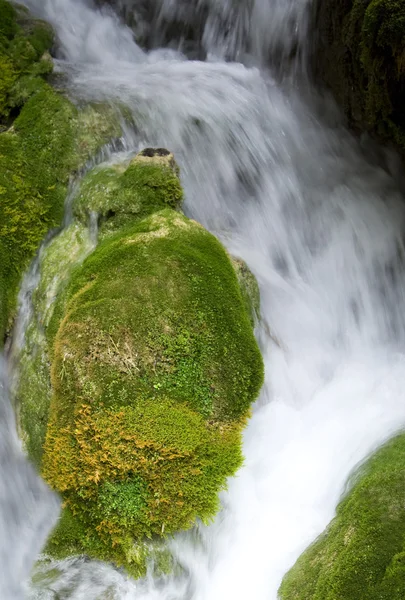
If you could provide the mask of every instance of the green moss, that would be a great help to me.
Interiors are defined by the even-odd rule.
[[[12,61],[6,56],[0,54],[0,118],[4,113],[8,114],[8,108],[6,113],[6,108],[8,100],[8,96],[15,83],[17,80],[17,75]]]
[[[19,358],[19,375],[16,393],[16,403],[20,433],[27,454],[38,469],[40,468],[48,420],[51,394],[50,367],[47,345],[44,332],[53,313],[54,301],[57,295],[62,296],[67,282],[74,267],[80,264],[93,247],[86,228],[80,224],[74,223],[51,241],[41,256],[40,265],[40,282],[33,295],[34,315],[26,332],[24,345]]]
[[[392,0],[373,0],[369,3],[362,0],[356,0],[351,11],[346,20],[345,40],[352,53],[362,70],[363,93],[365,117],[369,126],[375,128],[381,135],[388,134],[391,126],[395,124],[393,86],[400,86],[400,81],[405,75],[405,7],[402,1]]]
[[[218,511],[218,493],[242,463],[241,432],[253,401],[262,385],[263,365],[237,279],[230,260],[220,243],[198,224],[170,209],[164,209],[107,237],[72,275],[68,288],[58,301],[47,332],[52,358],[52,398],[42,466],[43,475],[53,488],[60,491],[83,530],[76,540],[76,551],[123,565],[133,574],[144,574],[146,562],[145,538],[155,540],[193,525],[198,518],[207,523]],[[65,546],[64,537],[57,529],[52,538],[52,545]]]
[[[251,318],[251,323],[254,327],[260,317],[260,290],[256,279],[244,261],[240,259],[232,259],[232,263],[237,276],[246,309]]]
[[[110,111],[101,111],[90,106],[79,112],[69,101],[43,82],[36,93],[28,101],[14,123],[13,130],[0,134],[0,334],[1,338],[6,328],[8,316],[15,305],[17,287],[22,273],[49,229],[58,226],[62,219],[69,178],[98,148],[120,130],[118,119],[112,120]]]
[[[83,165],[91,158],[95,156],[106,143],[121,137],[122,133],[121,123],[122,119],[121,110],[113,105],[98,103],[93,103],[81,107],[77,115],[76,132],[75,168]]]
[[[103,541],[96,533],[90,531],[68,507],[64,507],[58,522],[44,549],[44,554],[58,560],[85,553],[89,556],[96,557],[100,560],[111,562],[111,547]],[[155,539],[136,542],[132,540],[127,544],[126,553],[124,559],[127,572],[133,577],[137,578],[146,576],[147,568],[151,568],[154,575],[159,576],[173,572],[176,567],[172,556],[163,540],[155,538]],[[44,561],[40,562],[33,576],[41,583],[41,589],[44,589],[44,582],[48,581],[51,585],[61,575],[50,562],[49,568],[44,568]]]
[[[37,468],[40,468],[49,413],[49,407],[51,395],[50,374],[50,367],[45,340],[40,329],[34,320],[29,326],[26,335],[26,343],[20,359],[20,365],[16,404],[18,413],[19,433],[28,455]],[[19,402],[19,398],[24,398],[24,403]]]
[[[405,587],[405,513],[403,506],[405,471],[405,435],[401,434],[386,444],[362,467],[353,483],[353,487],[337,508],[337,515],[323,535],[303,554],[285,578],[280,589],[281,600],[305,600],[402,600]]]
[[[16,21],[17,15],[16,11],[12,5],[8,1],[4,0],[0,0],[0,36],[6,39],[12,39],[16,34],[18,29]]]
[[[126,358],[135,361],[134,380],[137,395],[152,388],[163,395],[169,392],[177,397],[194,403],[194,407],[206,416],[236,418],[245,412],[257,390],[256,378],[251,379],[252,368],[261,371],[261,361],[251,334],[251,328],[243,305],[237,279],[220,243],[200,226],[173,211],[167,210],[156,214],[129,228],[124,243],[122,231],[106,239],[86,261],[79,275],[73,278],[70,290],[71,299],[67,309],[79,322],[88,321],[92,324],[83,334],[83,347],[77,347],[77,352],[89,352],[85,341],[90,341],[95,357],[107,343],[116,361],[125,353],[125,339],[137,356]],[[89,366],[92,380],[102,383],[102,403],[117,402],[116,392],[127,379],[124,371],[112,374],[109,363],[102,360]],[[72,341],[77,336],[72,323],[66,331]],[[128,297],[128,288],[134,293]],[[100,337],[94,336],[93,327]]]
[[[0,332],[4,333],[7,316],[15,303],[16,290],[22,272],[48,230],[61,221],[71,162],[67,160],[74,153],[74,133],[72,125],[75,111],[68,101],[47,86],[28,101],[15,123],[14,131],[0,134],[0,279],[2,284],[0,300],[1,314]]]
[[[98,495],[98,503],[103,513],[110,518],[117,517],[122,524],[126,523],[130,526],[133,520],[138,518],[143,512],[147,504],[148,494],[147,487],[140,477],[135,476],[129,481],[120,481],[112,483],[107,481],[101,486]]]
[[[35,20],[23,11],[18,11],[7,2],[3,0],[0,6],[0,14],[2,22],[0,29],[0,122],[7,122],[12,112],[21,107],[29,96],[35,91],[35,81],[38,77],[50,75],[53,67],[50,57],[43,60],[43,56],[51,46],[53,42],[53,32],[49,25],[41,21]]]
[[[80,111],[64,97],[56,92],[44,80],[52,71],[52,59],[47,51],[53,42],[53,32],[47,24],[33,19],[21,8],[16,9],[7,2],[0,0],[0,132],[8,128],[0,137],[0,344],[16,302],[16,293],[20,277],[48,230],[60,224],[70,175],[74,174],[103,144],[120,134],[119,117],[112,108],[104,106],[88,106]]]
[[[183,194],[178,175],[178,170],[171,154],[167,156],[148,160],[140,154],[132,160],[126,169],[121,165],[106,167],[99,167],[90,172],[81,183],[80,192],[75,200],[74,209],[76,216],[86,223],[90,213],[95,212],[100,216],[103,224],[102,233],[114,231],[130,219],[144,217],[164,207],[178,208],[182,202]]]

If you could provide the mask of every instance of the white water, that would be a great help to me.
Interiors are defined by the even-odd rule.
[[[307,0],[255,0],[235,2],[210,0],[201,42],[210,53],[206,62],[189,61],[173,47],[144,53],[133,41],[131,33],[109,10],[97,11],[86,0],[26,0],[27,4],[54,24],[62,47],[59,68],[69,74],[73,92],[82,97],[123,101],[132,108],[138,131],[127,135],[127,145],[135,150],[142,145],[165,145],[174,151],[182,170],[187,212],[216,233],[233,253],[244,258],[257,276],[261,289],[263,323],[257,332],[266,364],[266,382],[244,439],[245,466],[222,496],[223,509],[213,525],[175,538],[172,548],[184,568],[183,576],[134,582],[108,566],[80,560],[62,561],[58,574],[47,566],[40,567],[27,595],[30,599],[205,600],[276,600],[280,579],[307,545],[323,530],[330,520],[351,470],[384,440],[405,425],[405,291],[403,235],[405,212],[396,181],[374,161],[368,163],[359,145],[341,125],[328,101],[313,100],[328,118],[320,122],[315,110],[300,101],[303,88],[277,84],[263,64],[263,58],[282,44],[286,57],[294,44],[305,45]],[[34,562],[38,548],[21,536],[21,523],[14,521],[14,541],[0,539],[0,551],[10,547],[25,551]],[[156,17],[156,27],[166,14],[178,19],[185,2],[163,0]],[[234,23],[233,36],[221,36],[223,22]],[[255,69],[221,59],[225,56],[255,64]],[[42,536],[44,522],[31,518],[31,526]],[[9,587],[13,569],[0,575]],[[39,510],[47,511],[47,500],[42,497]],[[29,495],[33,481],[27,480],[25,492]],[[0,479],[0,492],[8,494]]]

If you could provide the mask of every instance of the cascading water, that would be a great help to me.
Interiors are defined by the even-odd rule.
[[[68,74],[72,92],[80,97],[119,101],[132,109],[138,132],[127,134],[127,146],[135,151],[139,144],[164,145],[173,150],[180,165],[186,194],[186,211],[221,238],[233,254],[243,257],[257,276],[261,289],[262,321],[257,333],[266,363],[266,382],[244,437],[245,465],[222,496],[223,509],[213,524],[175,538],[171,546],[183,569],[182,575],[134,582],[109,566],[77,559],[38,566],[28,592],[29,599],[206,600],[275,600],[281,578],[303,550],[329,523],[350,471],[389,436],[405,425],[405,315],[404,238],[405,208],[394,177],[372,157],[366,159],[359,144],[345,130],[327,102],[321,106],[328,118],[320,121],[311,103],[302,103],[294,85],[278,85],[261,61],[266,55],[289,56],[293,47],[303,46],[308,0],[197,1],[195,5],[204,17],[200,42],[208,57],[205,62],[186,60],[181,42],[157,49],[163,37],[155,30],[153,49],[147,54],[136,45],[131,32],[109,8],[96,9],[90,0],[26,0],[27,5],[55,26],[61,47],[58,68]],[[9,555],[10,567],[1,573],[3,586],[11,591],[22,548],[28,564],[36,559],[38,547],[22,533],[26,527],[16,515],[8,520],[9,538],[0,539],[0,554],[11,548],[19,549]],[[42,486],[18,458],[13,475],[21,489],[3,484],[3,464],[0,469],[1,519]],[[153,24],[181,20],[186,3],[178,0],[157,1]],[[35,510],[41,515],[53,505],[53,495],[40,497]],[[27,520],[43,538],[43,517],[32,518]],[[223,62],[224,57],[246,63]]]

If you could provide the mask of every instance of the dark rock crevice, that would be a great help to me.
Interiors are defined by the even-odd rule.
[[[312,22],[313,45],[311,63],[314,78],[329,88],[344,111],[352,128],[359,131],[366,131],[381,141],[393,145],[405,157],[405,112],[403,108],[405,104],[405,3],[401,0],[319,0],[313,5]]]

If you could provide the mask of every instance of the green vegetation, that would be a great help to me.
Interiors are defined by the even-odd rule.
[[[142,218],[162,208],[168,207],[176,209],[180,207],[183,197],[183,193],[178,175],[178,168],[171,154],[166,151],[160,150],[161,155],[156,155],[148,157],[140,153],[130,162],[129,166],[117,165],[109,167],[99,167],[90,172],[81,183],[80,192],[74,203],[74,210],[77,217],[86,223],[91,212],[97,213],[102,222],[102,233],[110,232],[115,230],[130,220]]]
[[[0,0],[0,126],[9,122],[10,118],[28,99],[34,93],[43,86],[43,77],[51,73],[53,66],[48,51],[53,42],[53,34],[51,29],[46,23],[32,19],[22,7],[15,8],[8,1]]]
[[[198,518],[207,523],[218,511],[218,493],[242,463],[241,435],[250,407],[262,384],[263,366],[244,301],[232,263],[220,243],[200,225],[167,208],[128,225],[116,233],[110,233],[72,274],[68,286],[59,296],[47,332],[51,361],[52,396],[41,473],[52,487],[62,493],[66,506],[61,520],[48,544],[47,551],[58,556],[83,553],[122,565],[135,576],[144,575],[147,557],[159,547],[159,539],[174,532],[191,527]],[[146,206],[150,207],[150,197],[145,193]],[[134,192],[134,203],[139,203],[139,196]],[[156,194],[160,199],[161,187],[157,186]],[[165,203],[170,204],[171,190]]]
[[[21,275],[47,232],[60,224],[69,177],[106,142],[120,133],[119,121],[109,107],[89,106],[80,111],[67,99],[52,89],[39,75],[46,75],[51,69],[52,62],[49,56],[43,54],[52,42],[52,35],[48,26],[40,22],[29,20],[26,14],[18,15],[8,2],[0,0],[0,60],[5,68],[0,68],[0,122],[16,116],[12,127],[0,134],[0,341],[3,337],[16,302],[16,294]]]
[[[352,483],[352,488],[338,507],[336,516],[326,531],[300,558],[285,578],[280,589],[280,599],[288,600],[403,600],[405,587],[405,521],[404,498],[405,464],[405,435],[401,434],[386,444],[360,469]]]
[[[35,311],[35,317],[31,321],[25,335],[25,343],[19,358],[19,376],[16,397],[24,401],[17,403],[19,413],[18,420],[20,427],[20,434],[29,457],[38,469],[40,469],[47,426],[51,391],[48,350],[44,332],[52,315],[56,296],[62,294],[74,267],[80,264],[93,248],[87,229],[79,223],[73,223],[50,242],[41,255],[40,266],[41,275],[40,282],[33,295],[33,304]]]
[[[405,97],[405,3],[401,0],[349,0],[339,3],[329,0],[319,4],[316,21],[316,28],[320,31],[318,51],[316,55],[317,71],[330,87],[345,110],[352,124],[359,128],[365,129],[379,136],[382,140],[394,142],[403,154],[405,150],[405,118],[403,108]]]
[[[105,125],[109,115],[90,107],[80,112],[66,99],[44,83],[42,88],[26,103],[20,114],[14,122],[12,130],[0,134],[0,315],[0,335],[4,334],[8,316],[15,305],[16,291],[21,275],[47,232],[61,223],[69,176],[79,168],[97,147],[117,133],[118,123]],[[101,134],[92,122],[97,122],[101,129]],[[88,141],[94,131],[93,142]]]

